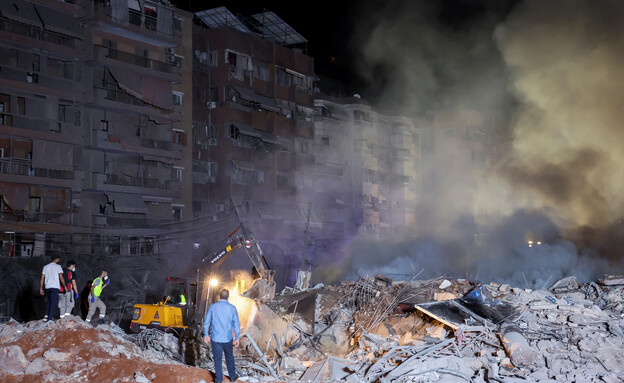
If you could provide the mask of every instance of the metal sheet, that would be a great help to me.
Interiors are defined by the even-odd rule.
[[[82,39],[82,34],[78,22],[76,22],[71,14],[66,13],[40,5],[34,5],[43,23],[43,28],[50,31]]]
[[[13,1],[0,1],[0,12],[2,16],[8,19],[19,22],[38,27],[43,29],[43,26],[39,17],[32,3],[15,0]]]
[[[141,92],[141,78],[136,73],[112,66],[107,66],[108,70],[117,83],[120,88],[133,96],[138,98],[142,100],[143,96]]]

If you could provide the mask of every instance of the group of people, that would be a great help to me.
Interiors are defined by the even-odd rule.
[[[55,254],[51,256],[51,262],[43,267],[40,283],[40,294],[47,297],[45,312],[43,320],[45,322],[54,320],[57,306],[60,310],[60,319],[72,315],[76,300],[80,297],[76,276],[76,263],[71,260],[67,262],[65,271],[59,264],[61,257]],[[103,270],[100,275],[92,281],[88,298],[88,312],[85,320],[89,323],[99,308],[99,315],[100,319],[105,317],[106,311],[106,306],[102,301],[100,297],[103,289],[110,283],[107,272]]]
[[[240,329],[239,317],[236,307],[228,302],[229,294],[228,289],[222,289],[219,294],[220,300],[210,306],[203,323],[204,341],[211,345],[215,367],[215,382],[223,381],[222,358],[224,354],[229,377],[232,382],[237,380],[233,351],[233,347],[239,347]],[[47,296],[46,308],[43,322],[53,321],[57,305],[60,309],[60,318],[70,315],[79,296],[76,278],[76,262],[68,260],[65,272],[59,264],[61,256],[51,255],[51,262],[43,268],[40,285],[40,294]],[[101,293],[110,283],[107,272],[103,270],[99,277],[95,278],[91,284],[88,300],[89,308],[85,321],[90,322],[95,313],[99,308],[99,317],[104,318],[106,311],[106,306],[101,299]],[[185,304],[186,299],[182,298]]]

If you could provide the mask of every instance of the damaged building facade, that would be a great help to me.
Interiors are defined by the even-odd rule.
[[[315,87],[314,59],[306,54],[306,39],[269,10],[243,19],[222,7],[191,14],[159,1],[65,2],[15,0],[0,9],[2,61],[0,92],[2,112],[0,193],[2,197],[2,238],[5,256],[40,255],[49,250],[88,255],[166,255],[186,244],[212,248],[215,240],[209,226],[234,207],[262,244],[269,263],[290,270],[335,259],[348,239],[362,231],[378,237],[415,227],[417,220],[415,207],[421,184],[421,124],[405,117],[385,115],[358,97],[331,97]]]
[[[181,218],[183,203],[184,158],[190,159],[192,155],[185,153],[185,128],[182,124],[182,92],[179,88],[183,67],[175,48],[181,45],[183,24],[190,24],[190,15],[159,2],[137,1],[14,1],[2,3],[1,14],[2,73],[0,77],[0,92],[2,113],[1,160],[2,219],[4,255],[39,255],[48,250],[88,254],[151,254],[159,252],[159,232],[154,226]]]

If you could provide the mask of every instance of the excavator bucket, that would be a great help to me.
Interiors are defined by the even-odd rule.
[[[243,296],[254,300],[263,301],[268,301],[273,299],[275,295],[275,282],[266,280],[266,279],[259,278],[255,279],[250,289],[241,294]]]

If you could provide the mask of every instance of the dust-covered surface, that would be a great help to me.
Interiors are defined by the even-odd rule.
[[[470,281],[441,278],[395,282],[383,276],[302,290],[287,289],[270,302],[256,302],[244,329],[240,348],[236,349],[237,370],[242,381],[267,382],[309,381],[322,382],[515,382],[624,382],[624,276],[608,276],[596,282],[579,284],[574,277],[563,278],[548,289],[531,290],[493,282],[485,285]],[[58,321],[46,323],[36,320],[21,324],[12,320],[0,325],[0,382],[212,382],[214,367],[206,351],[193,368],[180,362],[178,343],[171,334],[161,337],[153,334],[147,344],[136,339],[148,339],[147,335],[129,336],[114,324],[101,324],[94,328],[77,317],[69,317]],[[462,315],[454,315],[457,307],[462,309]],[[449,302],[437,306],[431,302]],[[427,311],[434,306],[443,309]]]

